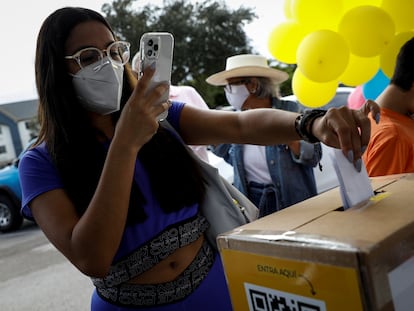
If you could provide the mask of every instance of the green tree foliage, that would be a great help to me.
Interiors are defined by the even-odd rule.
[[[276,60],[272,60],[271,62],[270,60],[270,66],[273,68],[281,70],[287,72],[289,76],[289,79],[282,83],[280,86],[279,93],[280,91],[280,96],[285,96],[293,94],[292,89],[292,77],[294,72],[298,65],[294,64],[288,64],[277,62]]]
[[[131,43],[131,51],[133,54],[137,52],[139,47],[139,38],[143,33],[151,30],[151,20],[153,13],[152,6],[148,5],[138,11],[133,9],[133,5],[136,0],[114,0],[111,4],[107,3],[104,4],[101,9],[119,39],[126,40]]]
[[[247,36],[243,27],[257,18],[252,8],[241,7],[235,10],[230,9],[224,2],[217,0],[206,0],[195,3],[185,0],[165,0],[161,7],[150,4],[138,7],[140,0],[115,0],[102,6],[102,11],[119,38],[131,42],[131,54],[135,55],[139,48],[139,39],[144,32],[151,31],[168,31],[174,35],[175,41],[172,81],[173,84],[191,85],[197,89],[211,108],[228,105],[223,90],[218,87],[211,86],[204,81],[208,76],[224,69],[226,58],[230,56],[245,53],[256,53],[251,45],[251,41]],[[270,66],[288,72],[291,77],[297,65],[288,65],[270,59]],[[281,96],[292,94],[291,79],[280,85],[280,92]]]
[[[119,38],[131,42],[131,51],[133,56],[138,51],[139,45],[139,39],[144,32],[151,31],[168,31],[174,35],[175,41],[172,80],[173,84],[193,85],[200,93],[209,105],[212,108],[226,103],[222,89],[208,85],[204,80],[210,75],[224,69],[226,57],[234,55],[253,52],[249,39],[243,29],[246,24],[251,22],[256,16],[251,8],[241,7],[235,10],[230,9],[224,2],[209,0],[193,3],[186,0],[165,0],[162,7],[149,4],[139,8],[135,5],[140,3],[136,0],[115,0],[111,4],[107,3],[102,6],[102,11]]]

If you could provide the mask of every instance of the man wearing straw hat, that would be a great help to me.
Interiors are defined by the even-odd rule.
[[[224,159],[234,167],[234,185],[259,207],[261,217],[280,210],[317,194],[316,184],[313,169],[320,161],[322,154],[320,143],[313,144],[303,141],[293,141],[289,144],[268,146],[229,144],[224,144],[213,146],[213,152]],[[288,79],[288,73],[269,67],[266,58],[260,55],[244,54],[230,57],[226,60],[226,69],[205,79],[210,85],[224,86],[225,95],[230,105],[236,110],[243,110],[265,108],[274,108],[291,111],[299,111],[299,106],[294,102],[280,100],[278,93],[279,85]]]

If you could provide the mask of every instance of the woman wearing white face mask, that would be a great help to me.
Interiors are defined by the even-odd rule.
[[[221,144],[213,147],[213,152],[224,159],[234,167],[234,185],[259,207],[260,216],[264,216],[316,195],[317,191],[313,170],[321,158],[322,154],[320,143],[313,144],[303,141],[293,141],[287,144],[268,146],[263,146],[244,144]],[[213,85],[224,85],[225,94],[228,102],[236,110],[246,110],[260,108],[273,108],[298,112],[299,106],[294,102],[281,101],[278,97],[278,85],[289,77],[286,73],[269,67],[265,58],[260,55],[235,55],[227,59],[226,69],[209,77],[206,81]]]
[[[362,147],[369,143],[370,122],[366,115],[371,108],[377,113],[380,109],[372,102],[365,105],[363,111],[351,110],[345,107],[331,110],[325,114],[304,115],[272,109],[234,113],[212,110],[203,110],[180,102],[160,103],[160,99],[168,89],[168,85],[161,84],[152,90],[148,89],[155,70],[149,66],[137,82],[129,66],[129,45],[117,40],[108,22],[98,13],[89,9],[68,7],[56,10],[44,22],[38,35],[36,54],[36,81],[39,97],[39,118],[41,127],[38,142],[19,161],[19,172],[22,189],[22,213],[29,218],[33,218],[50,241],[78,270],[92,278],[95,289],[92,295],[91,311],[130,311],[135,310],[166,311],[196,310],[201,311],[228,311],[232,309],[221,259],[206,233],[210,224],[201,209],[206,187],[200,167],[184,145],[207,145],[227,142],[244,143],[251,142],[265,145],[282,143],[299,138],[320,139],[334,147],[341,147],[345,155],[352,152],[356,163],[360,159]],[[157,117],[168,108],[168,122],[181,135],[182,141]]]

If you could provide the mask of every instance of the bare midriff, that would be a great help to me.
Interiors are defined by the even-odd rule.
[[[203,235],[195,241],[183,247],[178,249],[173,253],[150,269],[138,276],[130,280],[128,283],[143,284],[156,284],[168,282],[172,281],[176,278],[189,266],[196,256],[200,249],[203,243],[204,239],[204,235]]]

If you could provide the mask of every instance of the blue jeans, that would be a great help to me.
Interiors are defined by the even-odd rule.
[[[254,182],[249,182],[248,187],[248,198],[258,207],[259,211],[259,217],[263,217],[270,214],[275,212],[281,209],[277,202],[276,193],[276,189],[273,184],[262,184]]]

